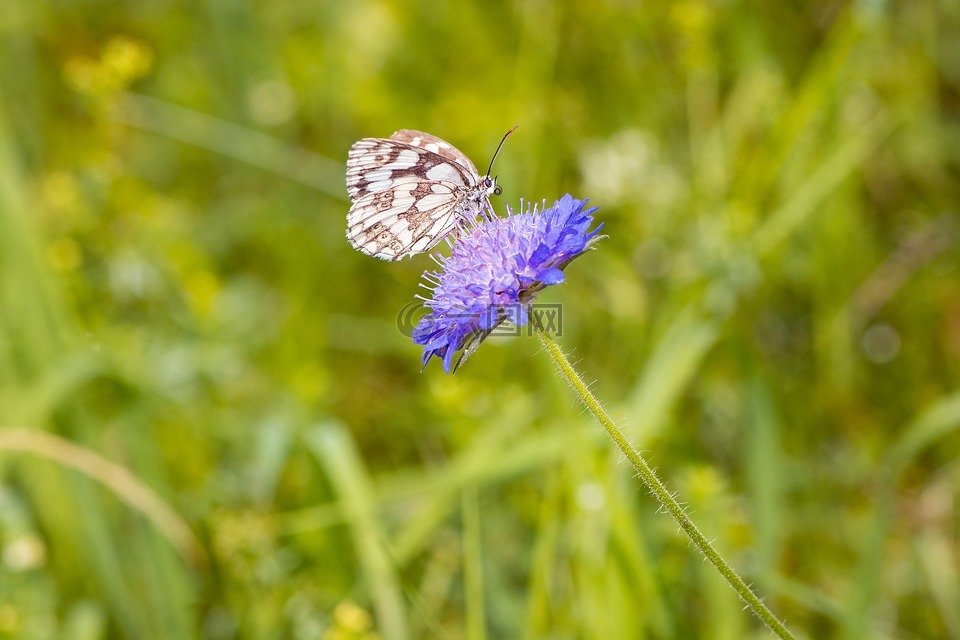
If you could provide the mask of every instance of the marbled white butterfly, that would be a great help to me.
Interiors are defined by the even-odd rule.
[[[399,130],[388,139],[363,138],[351,146],[347,161],[346,184],[352,204],[347,217],[347,238],[354,247],[364,253],[385,260],[396,260],[427,251],[453,231],[475,220],[479,214],[494,215],[488,196],[502,193],[495,177],[491,178],[492,160],[486,176],[480,176],[474,164],[459,150],[436,136],[413,130]],[[516,127],[503,137],[494,156],[494,160],[507,137]]]

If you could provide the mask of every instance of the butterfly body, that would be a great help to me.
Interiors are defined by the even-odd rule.
[[[432,135],[412,130],[399,130],[389,138],[364,138],[353,145],[348,153],[346,183],[352,204],[347,217],[347,238],[354,247],[364,253],[385,260],[396,260],[429,250],[454,230],[475,220],[477,216],[492,211],[489,195],[501,193],[495,178],[480,175],[472,162],[464,154],[448,143]]]

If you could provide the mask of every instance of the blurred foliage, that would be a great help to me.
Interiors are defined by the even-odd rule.
[[[491,338],[455,377],[419,367],[419,350],[397,325],[429,258],[386,264],[357,253],[344,241],[346,151],[356,139],[414,127],[446,138],[483,166],[506,129],[520,123],[496,164],[508,204],[574,195],[591,198],[610,238],[568,271],[567,283],[541,298],[564,306],[562,343],[719,548],[798,634],[819,638],[960,638],[960,211],[960,5],[951,0],[774,3],[688,0],[673,3],[409,2],[0,0],[0,638],[725,638],[768,637],[644,492],[529,338]]]

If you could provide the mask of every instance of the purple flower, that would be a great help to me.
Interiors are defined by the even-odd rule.
[[[423,367],[434,356],[441,358],[445,372],[454,371],[474,352],[485,337],[507,318],[520,327],[528,322],[527,311],[537,292],[544,288],[564,281],[563,269],[592,246],[603,224],[589,231],[596,207],[585,209],[586,200],[577,200],[568,194],[547,210],[509,213],[506,218],[484,219],[455,242],[449,258],[434,255],[442,270],[424,273],[425,287],[432,290],[432,298],[422,298],[430,311],[413,331],[414,343],[424,346]],[[462,351],[455,364],[454,355]]]

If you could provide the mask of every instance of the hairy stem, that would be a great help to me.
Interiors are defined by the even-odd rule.
[[[715,567],[750,609],[771,631],[784,640],[795,640],[794,636],[773,614],[716,550],[686,514],[683,509],[645,460],[630,444],[601,406],[554,339],[542,327],[537,327],[538,336],[559,369],[586,407],[604,428],[636,470],[642,481],[665,509],[670,513],[711,564]]]

